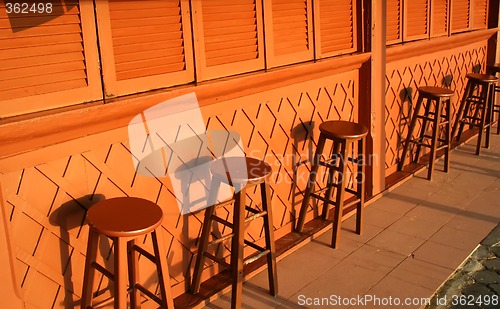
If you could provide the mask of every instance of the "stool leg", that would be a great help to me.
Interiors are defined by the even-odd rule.
[[[481,113],[481,117],[479,125],[479,129],[478,138],[476,149],[476,155],[479,155],[481,150],[481,146],[483,137],[483,133],[486,123],[487,116],[488,110],[488,104],[489,88],[487,85],[483,85],[482,88],[482,93],[481,95],[483,99],[482,109]]]
[[[141,307],[141,303],[140,292],[137,288],[136,283],[138,283],[140,279],[139,278],[138,255],[134,248],[135,243],[137,239],[132,239],[127,244],[128,262],[128,266],[129,282],[131,290],[130,295],[130,300],[131,308],[135,308],[139,309]]]
[[[162,252],[166,252],[163,239],[161,232],[157,229],[152,232],[152,236],[153,246],[155,257],[155,262],[159,279],[159,282],[162,299],[162,307],[166,307],[172,309],[174,308],[173,295],[171,290],[169,270],[168,264],[166,260],[166,257],[161,255]],[[161,229],[161,227],[158,228]]]
[[[312,191],[313,191],[319,165],[319,161],[325,145],[326,138],[322,133],[320,135],[317,146],[315,155],[314,156],[308,181],[307,186],[304,193],[304,197],[302,203],[296,227],[296,232],[301,232],[303,228],[305,222],[305,218],[307,211],[308,206]]]
[[[472,85],[470,80],[469,80],[466,85],[466,89],[465,90],[455,119],[451,135],[452,139],[453,138],[457,132],[457,130],[460,124],[460,120],[461,120],[464,114],[465,108],[468,103],[467,99],[471,94]],[[458,136],[457,137],[457,141],[460,139],[460,135]]]
[[[235,194],[233,228],[233,235],[231,249],[231,255],[230,260],[232,280],[232,290],[231,307],[232,309],[241,308],[243,273],[243,259],[244,239],[245,217],[245,207],[246,189],[244,188]]]
[[[469,81],[466,87],[466,89],[464,93],[464,98],[462,104],[464,104],[464,106],[460,106],[461,112],[459,109],[459,114],[458,112],[457,116],[452,134],[454,134],[456,130],[458,126],[458,130],[456,140],[459,141],[465,125],[465,123],[460,121],[467,116],[470,110],[471,104],[471,102],[468,98],[473,95],[474,88],[471,82]]]
[[[264,221],[264,228],[265,232],[266,248],[270,251],[267,257],[268,275],[270,294],[274,296],[278,295],[277,271],[276,264],[275,241],[274,236],[273,223],[272,210],[271,197],[270,186],[267,179],[265,182],[261,183],[261,194],[263,211],[267,212],[263,219]]]
[[[488,84],[488,92],[486,108],[486,124],[485,122],[486,130],[485,147],[488,148],[490,147],[490,139],[491,127],[493,122],[493,118],[494,96],[494,84],[490,83],[492,84]]]
[[[207,249],[208,245],[212,222],[212,217],[214,213],[215,209],[215,205],[220,185],[220,181],[217,179],[212,179],[209,195],[207,203],[212,206],[207,207],[205,210],[204,221],[203,220],[202,232],[200,237],[196,260],[194,269],[193,273],[193,277],[191,287],[191,292],[194,294],[198,293],[200,288],[201,282],[201,275],[203,270],[205,257],[204,253]]]
[[[327,189],[324,196],[326,200],[327,199],[330,200],[334,182],[335,170],[335,168],[329,168],[328,171]],[[332,162],[330,163],[336,167],[338,161],[340,156],[340,161],[344,160],[346,159],[339,155],[340,144],[341,143],[336,140],[334,140],[334,145],[331,156]],[[329,203],[327,202],[323,202],[323,210],[322,215],[323,219],[327,219],[328,215],[329,207]]]
[[[331,248],[337,248],[339,241],[341,223],[344,200],[344,195],[346,180],[345,181],[346,173],[346,166],[344,160],[341,160],[339,164],[339,178],[340,180],[336,195],[335,208],[333,222],[332,237]],[[343,140],[341,143],[340,153],[342,157],[345,157],[347,153],[347,141]]]
[[[364,211],[365,182],[365,161],[364,155],[365,143],[365,138],[358,141],[358,154],[357,163],[358,161],[357,167],[358,171],[357,184],[357,197],[359,201],[356,212],[356,230],[357,234],[362,235],[363,231]]]
[[[89,233],[84,272],[83,288],[81,302],[81,309],[86,309],[92,305],[92,300],[93,286],[95,275],[95,270],[92,264],[96,260],[98,248],[98,241],[99,235],[93,228],[89,228]]]
[[[404,144],[403,150],[400,161],[398,163],[398,170],[402,170],[403,169],[405,160],[410,146],[410,142],[412,138],[413,132],[417,122],[419,111],[421,107],[423,101],[423,97],[419,95],[415,108],[408,130],[407,137]]]
[[[416,152],[414,161],[417,162],[419,161],[422,146],[421,145],[424,139],[425,133],[427,132],[428,126],[428,120],[427,118],[430,113],[432,103],[432,99],[427,98],[426,101],[426,105],[424,115],[426,118],[423,119],[422,125],[419,136]]]
[[[436,157],[436,150],[438,146],[439,128],[440,121],[441,117],[441,99],[438,99],[436,102],[435,112],[433,124],[432,137],[430,152],[429,162],[429,166],[427,180],[431,180],[434,168],[434,165]]]
[[[114,253],[114,309],[122,309],[127,307],[127,268],[125,263],[127,263],[127,241],[123,238],[119,237],[113,239],[115,252]]]
[[[451,139],[451,99],[447,98],[449,99],[444,100],[446,116],[445,119],[446,123],[445,128],[445,140],[446,146],[445,150],[444,169],[445,172],[448,172],[450,163],[450,159]]]

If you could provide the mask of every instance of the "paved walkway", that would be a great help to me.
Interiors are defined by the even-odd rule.
[[[449,278],[435,293],[430,303],[426,308],[500,308],[500,223],[478,246],[475,250],[469,257]]]
[[[500,218],[500,136],[492,135],[491,149],[484,149],[481,156],[474,155],[475,139],[453,151],[451,157],[451,169],[449,173],[442,173],[442,161],[438,162],[433,180],[425,180],[426,170],[389,192],[366,208],[365,231],[362,237],[354,233],[355,217],[343,221],[340,248],[335,250],[330,248],[331,229],[287,256],[281,257],[278,266],[279,295],[273,298],[267,294],[267,274],[263,271],[244,283],[243,308],[371,308],[419,308],[469,256],[483,239],[497,226]],[[226,293],[206,306],[206,308],[228,308],[230,304],[230,293]],[[472,280],[481,281],[480,276],[492,276],[491,267],[474,276]],[[488,291],[496,290],[499,285],[489,284]],[[451,295],[457,295],[458,290],[448,290]],[[409,306],[397,305],[409,302]]]

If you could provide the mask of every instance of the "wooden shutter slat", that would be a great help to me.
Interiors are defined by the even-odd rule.
[[[73,61],[71,62],[61,63],[41,65],[37,66],[33,65],[21,68],[9,69],[3,69],[3,66],[0,70],[0,81],[25,77],[41,75],[46,74],[81,70],[83,73],[85,69],[85,63],[82,61]]]
[[[231,63],[243,61],[250,59],[256,59],[258,55],[258,52],[247,52],[249,53],[231,54],[227,54],[227,56],[215,57],[212,54],[211,57],[207,62],[207,66],[214,66]]]
[[[184,41],[182,38],[182,32],[179,39],[179,33],[171,33],[167,34],[156,34],[140,36],[121,37],[113,40],[113,44],[118,48],[124,46],[129,46],[139,44],[147,44],[153,42],[158,43],[165,42],[169,44],[169,46],[183,46]],[[149,48],[154,48],[156,47],[150,44]]]
[[[0,80],[0,89],[7,90],[17,89],[21,88],[34,87],[40,85],[55,84],[59,82],[72,80],[76,81],[81,80],[85,81],[85,73],[80,70],[71,71],[67,70],[69,71],[57,72],[52,74],[48,72],[45,74],[41,74],[33,76],[19,77],[14,78],[7,80]]]
[[[195,32],[198,36],[196,48],[198,48],[202,59],[198,68],[201,79],[208,79],[263,68],[263,55],[260,51],[262,36],[258,23],[260,13],[258,11],[260,4],[253,0],[222,1],[216,0],[202,0],[193,3],[193,9],[200,12],[196,19]]]
[[[62,25],[75,24],[80,25],[80,19],[77,10],[76,13],[70,14],[66,14],[62,16],[56,17],[50,21],[44,22],[47,18],[44,16],[39,17],[35,16],[15,18],[15,27],[13,28],[9,19],[4,18],[0,20],[0,29],[13,29],[14,32],[28,28],[35,27],[43,24],[45,26],[51,26]]]
[[[81,79],[79,80],[64,80],[60,81],[55,84],[34,85],[29,87],[24,87],[11,90],[0,91],[0,98],[7,100],[12,99],[16,99],[22,97],[28,97],[47,94],[86,87],[87,83]]]
[[[102,3],[97,2],[97,12],[103,22],[100,23],[101,41],[101,48],[104,55],[103,65],[104,79],[108,95],[119,95],[191,82],[194,78],[194,72],[192,54],[190,47],[190,28],[186,0],[167,1],[159,0],[136,1],[110,0]]]
[[[48,54],[50,55],[41,55],[36,57],[32,60],[25,57],[21,58],[5,59],[2,63],[3,67],[0,70],[18,68],[22,68],[27,66],[34,65],[38,66],[48,64],[53,64],[70,61],[84,61],[84,56],[82,52],[75,52],[73,53],[69,53],[54,55]]]
[[[397,43],[402,41],[401,28],[401,17],[402,13],[401,8],[401,0],[387,0],[386,15],[387,13],[386,32],[386,38],[387,44]]]
[[[488,1],[486,0],[473,0],[473,14],[472,25],[473,29],[482,29],[487,28],[487,19]]]
[[[265,4],[266,30],[269,35],[266,45],[268,59],[267,63],[269,67],[273,67],[313,59],[314,53],[312,41],[313,36],[312,11],[313,9],[311,0],[293,0],[289,1],[277,0],[271,0]]]
[[[112,27],[116,29],[132,28],[148,26],[158,26],[179,25],[181,21],[179,16],[175,16],[173,17],[158,17],[138,19],[126,19],[112,20]]]
[[[356,27],[355,23],[356,5],[356,1],[348,0],[337,1],[332,0],[328,1],[319,1],[317,10],[319,17],[319,35],[315,36],[320,43],[320,54],[333,55],[345,52],[351,52],[356,49],[355,38]]]
[[[468,30],[470,26],[470,7],[471,3],[470,0],[453,0],[451,7],[451,29],[454,33]]]
[[[70,25],[46,26],[40,26],[24,30],[21,32],[14,33],[9,29],[0,29],[0,40],[4,39],[15,38],[27,37],[40,36],[55,35],[75,33],[81,30],[79,24],[68,24]]]
[[[44,46],[58,44],[62,42],[65,43],[73,43],[77,42],[80,43],[82,42],[82,38],[80,34],[75,33],[75,34],[60,35],[54,36],[41,36],[24,38],[22,37],[11,40],[2,40],[0,46],[0,50],[7,49],[11,49],[14,54],[16,52],[12,49],[21,48],[36,46]]]
[[[137,1],[118,1],[114,2],[112,6],[108,7],[110,12],[123,11],[135,11],[139,9],[145,10],[170,9],[174,9],[178,8],[178,1],[168,1],[146,0],[141,0],[139,6]]]
[[[0,58],[5,60],[18,58],[24,61],[23,58],[33,57],[47,55],[52,55],[69,53],[74,52],[82,52],[81,43],[66,43],[68,44],[53,45],[43,46],[39,46],[20,48],[16,49],[14,54],[10,49],[0,50]],[[2,42],[0,40],[0,46],[2,46]]]

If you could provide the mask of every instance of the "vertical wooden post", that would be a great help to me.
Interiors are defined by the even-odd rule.
[[[368,164],[372,164],[372,195],[382,192],[385,188],[385,98],[386,66],[386,0],[372,0],[371,48],[372,53],[371,64],[371,104],[370,135],[373,142],[372,146],[373,156]]]

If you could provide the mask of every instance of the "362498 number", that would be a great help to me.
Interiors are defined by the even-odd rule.
[[[53,12],[53,4],[49,2],[41,3],[43,2],[37,3],[14,3],[7,2],[5,5],[7,14],[42,14],[49,13],[49,14]]]
[[[500,302],[499,297],[498,295],[480,295],[476,296],[472,295],[454,295],[451,300],[451,304],[454,306],[459,306],[457,305],[466,306],[480,306],[484,305],[488,306],[492,305],[494,306],[498,306]]]

